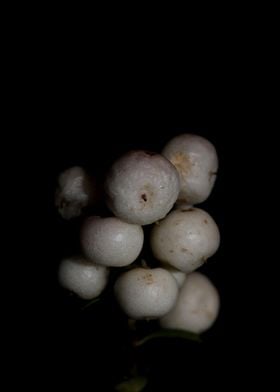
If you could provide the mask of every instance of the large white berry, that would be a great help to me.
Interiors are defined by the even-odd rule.
[[[180,185],[178,172],[174,166],[165,158],[159,154],[142,151],[130,151],[115,162],[112,167],[107,177],[105,187],[108,198],[108,206],[116,216],[128,222],[143,225],[150,224],[164,217],[172,208],[178,196]]]
[[[162,262],[166,263],[184,272],[189,273],[200,267],[203,263],[217,251],[220,243],[220,236],[218,228],[212,217],[206,212],[201,209],[194,208],[188,209],[178,209],[174,210],[154,226],[151,232],[150,241],[152,251],[155,257]]]
[[[83,168],[76,166],[66,170],[58,176],[58,186],[55,197],[55,203],[61,216],[65,219],[69,219],[80,216],[82,212],[82,209],[87,206],[96,198],[97,194],[96,186],[92,178],[90,178]]]
[[[208,278],[200,273],[194,272],[187,276],[183,285],[179,292],[178,298],[175,305],[170,312],[161,319],[160,323],[163,328],[186,330],[195,333],[201,333],[210,328],[217,318],[220,306],[220,302],[219,295],[216,289]]]
[[[214,185],[218,168],[218,160],[216,150],[212,143],[206,139],[200,136],[191,134],[182,134],[170,140],[163,149],[162,154],[171,161],[178,171],[180,176],[181,187],[178,201],[187,203],[192,205],[205,201],[210,194]]]
[[[103,218],[94,216],[87,219],[84,224],[81,231],[81,241],[82,249],[86,257],[96,263],[102,265],[114,267],[119,267],[126,266],[135,261],[142,249],[144,238],[143,230],[141,226],[125,222],[115,217],[111,217]]]
[[[58,274],[60,284],[65,288],[73,292],[83,299],[92,299],[100,295],[106,286],[108,281],[109,272],[107,268],[103,266],[96,265],[81,257],[73,257],[62,260],[60,264]]]
[[[121,307],[128,317],[135,319],[152,319],[161,317],[171,310],[175,303],[178,293],[177,283],[171,274],[167,271],[161,268],[150,269],[140,268],[136,268],[122,274],[116,281],[114,289],[116,297]]]

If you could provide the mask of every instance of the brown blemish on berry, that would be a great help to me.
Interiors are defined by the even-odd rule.
[[[188,249],[184,248],[181,248],[181,252],[185,253],[188,252]]]
[[[208,224],[208,220],[206,218],[204,221],[205,224]]]
[[[152,273],[146,273],[146,274],[142,276],[142,278],[145,282],[147,284],[153,284],[154,282],[154,281]]]
[[[147,200],[147,195],[145,193],[141,195],[142,201],[143,199],[145,203]]]
[[[170,252],[168,253],[174,253],[174,250],[172,249],[168,251]]]
[[[192,165],[192,163],[188,155],[185,154],[181,152],[176,152],[170,159],[171,163],[175,166],[180,174],[180,175],[185,176],[188,174],[191,169]]]
[[[142,191],[140,195],[139,194],[140,202],[143,208],[147,206],[148,206],[152,207],[153,203],[153,197],[154,193],[150,184],[145,184],[142,189]]]

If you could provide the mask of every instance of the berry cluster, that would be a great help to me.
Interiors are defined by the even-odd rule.
[[[193,206],[206,200],[213,189],[218,169],[218,160],[215,148],[207,139],[191,134],[182,134],[169,141],[160,154],[141,150],[129,151],[114,162],[106,176],[103,189],[104,199],[113,216],[108,217],[90,216],[83,223],[81,229],[81,247],[83,256],[63,259],[59,267],[59,280],[62,286],[84,299],[94,299],[100,295],[108,283],[110,268],[120,269],[120,273],[114,283],[115,296],[123,312],[131,319],[158,319],[163,328],[184,330],[200,334],[211,327],[217,317],[219,309],[219,296],[217,290],[206,276],[196,271],[210,257],[217,251],[220,241],[220,236],[218,228],[212,217],[205,211]],[[73,167],[60,174],[56,196],[56,204],[62,217],[68,219],[81,215],[83,209],[98,199],[96,184],[81,167]],[[147,241],[158,264],[155,268],[148,267],[148,260],[140,266],[138,260],[144,245],[144,225],[152,225]]]

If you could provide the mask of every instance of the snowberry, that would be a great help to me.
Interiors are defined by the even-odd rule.
[[[179,288],[181,288],[185,280],[187,275],[183,272],[174,268],[170,267],[168,268],[166,268],[169,273],[171,273],[171,274],[175,279]]]
[[[93,181],[87,174],[83,168],[77,166],[68,169],[59,175],[58,180],[58,186],[55,197],[55,203],[61,216],[65,219],[70,219],[81,215],[83,208],[87,206],[95,199],[96,195],[96,187]]]
[[[189,134],[182,134],[170,140],[163,149],[162,154],[171,161],[178,171],[180,176],[181,187],[179,195],[179,201],[184,201],[191,205],[203,202],[207,199],[211,192],[215,182],[218,168],[218,160],[215,148],[211,142],[201,136]]]
[[[94,216],[87,219],[84,224],[81,231],[81,243],[83,252],[88,259],[98,264],[113,267],[120,267],[129,265],[136,260],[142,248],[144,239],[143,230],[141,226],[125,222],[115,217],[109,217],[103,218],[96,216]]]
[[[152,319],[161,317],[171,310],[175,303],[178,293],[178,287],[176,282],[172,275],[167,271],[161,268],[150,269],[140,268],[136,268],[122,274],[116,281],[114,289],[116,297],[121,307],[128,317],[135,319]]]
[[[130,151],[116,161],[108,174],[105,185],[108,198],[108,206],[116,216],[128,222],[143,225],[150,224],[164,217],[172,208],[178,196],[180,185],[179,176],[175,167],[165,158],[159,154],[142,151]]]
[[[96,265],[81,257],[72,257],[63,260],[60,264],[58,274],[60,284],[65,288],[73,292],[83,299],[92,299],[100,295],[104,289],[107,283],[108,279],[109,272],[107,268],[103,266]]]
[[[201,333],[210,328],[217,318],[220,306],[220,302],[219,295],[216,289],[208,278],[200,273],[194,272],[187,276],[183,285],[179,292],[178,298],[175,305],[170,312],[160,319],[160,323],[163,328],[186,330],[195,333]]]
[[[150,242],[152,251],[155,257],[162,262],[166,263],[184,272],[189,273],[200,267],[203,263],[217,251],[220,241],[220,236],[218,228],[211,216],[206,212],[197,208],[192,208],[187,210],[181,209],[173,210],[169,215],[159,222],[155,224],[151,232]]]

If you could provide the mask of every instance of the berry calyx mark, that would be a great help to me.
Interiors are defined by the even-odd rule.
[[[141,193],[141,198],[145,203],[147,200],[147,196],[144,192],[142,195]]]

